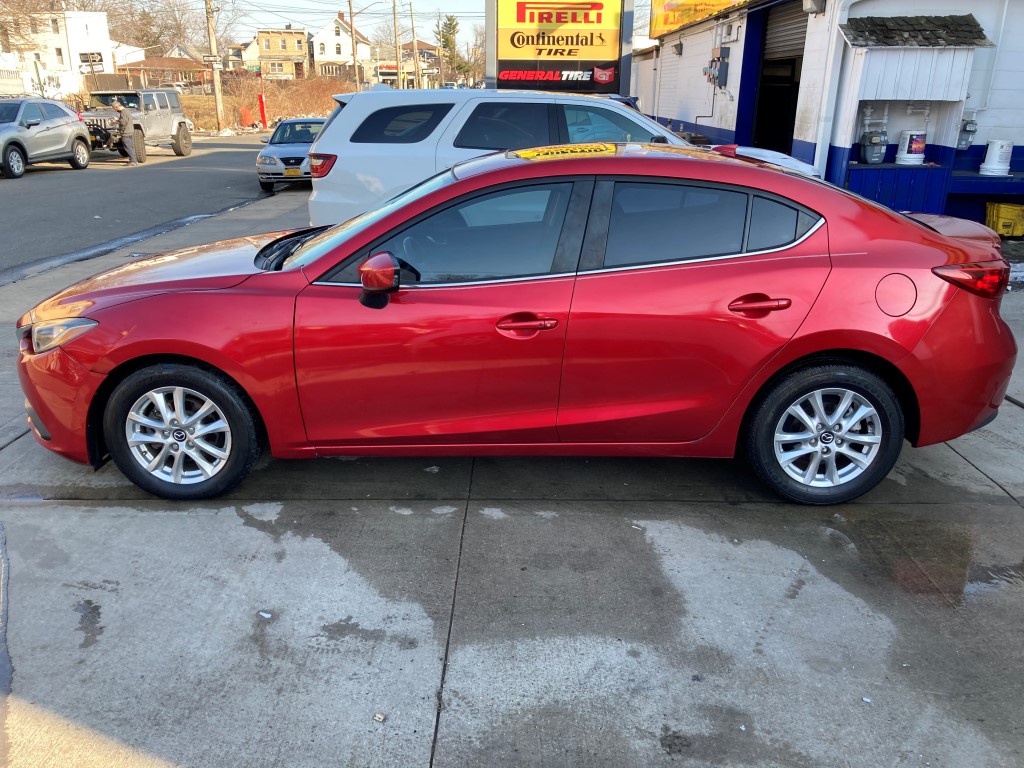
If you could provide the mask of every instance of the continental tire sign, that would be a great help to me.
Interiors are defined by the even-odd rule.
[[[619,92],[622,0],[565,0],[558,2],[534,0],[497,0],[497,87],[600,93]]]

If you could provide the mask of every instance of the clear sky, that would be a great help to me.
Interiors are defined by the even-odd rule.
[[[258,28],[280,28],[289,23],[310,32],[316,32],[342,11],[348,19],[349,7],[347,0],[256,0],[221,0],[225,12],[244,16],[234,25],[239,43],[251,39]],[[484,0],[412,0],[417,38],[436,45],[433,32],[439,16],[455,15],[460,24],[459,41],[461,47],[472,40],[472,30],[475,25],[483,25],[485,19]],[[410,0],[352,0],[356,30],[371,38],[374,30],[381,21],[391,23],[393,2],[397,3],[399,26],[408,29],[410,25]]]

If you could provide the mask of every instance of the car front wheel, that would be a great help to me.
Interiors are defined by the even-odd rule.
[[[176,156],[188,156],[192,150],[192,138],[187,128],[184,124],[180,124],[172,140],[172,150]]]
[[[4,151],[0,168],[5,176],[14,179],[19,178],[24,174],[26,160],[24,155],[18,147],[13,145],[6,148]]]
[[[757,474],[781,496],[800,503],[822,505],[842,503],[858,497],[875,487],[893,467],[900,453],[904,436],[904,417],[898,400],[890,387],[875,374],[855,366],[824,365],[797,371],[780,380],[766,393],[751,422],[748,438],[748,455]]]
[[[142,489],[165,498],[179,500],[206,499],[227,492],[243,480],[258,458],[260,453],[254,416],[241,392],[230,382],[203,369],[181,364],[161,364],[142,369],[126,377],[115,389],[106,406],[103,425],[105,439],[112,458],[123,473]]]
[[[146,150],[145,137],[142,130],[138,128],[133,130],[132,139],[135,156],[138,163],[145,163],[146,159]]]

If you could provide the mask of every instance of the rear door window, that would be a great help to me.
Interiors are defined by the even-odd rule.
[[[381,109],[369,115],[355,131],[351,139],[351,143],[384,143],[405,144],[421,142],[428,137],[452,108],[452,104],[420,104]]]
[[[546,103],[526,103],[484,102],[475,108],[456,138],[454,147],[469,149],[508,150],[548,145],[555,142],[552,137],[550,104]]]
[[[559,107],[563,114],[569,143],[616,142],[649,142],[656,136],[660,135],[641,123],[612,110],[588,106],[566,105]]]

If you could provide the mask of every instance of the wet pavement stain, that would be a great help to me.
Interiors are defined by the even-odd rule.
[[[75,604],[73,608],[79,616],[78,630],[82,632],[84,636],[78,648],[89,648],[96,644],[99,636],[103,634],[104,627],[101,623],[101,606],[91,600],[86,599]]]
[[[331,624],[321,626],[325,637],[330,640],[339,641],[348,637],[354,637],[374,643],[389,641],[395,643],[402,649],[410,650],[418,647],[418,641],[413,637],[402,635],[396,635],[392,636],[382,629],[371,630],[361,627],[358,622],[354,621],[352,616],[347,616],[346,618]]]

